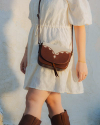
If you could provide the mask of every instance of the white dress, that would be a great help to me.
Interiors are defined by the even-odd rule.
[[[29,13],[29,19],[31,20],[32,26],[30,30],[28,39],[27,64],[24,83],[23,89],[24,87],[27,91],[29,87],[32,88],[54,92],[63,93],[65,92],[69,94],[77,94],[84,93],[84,89],[82,81],[78,83],[78,78],[76,74],[76,70],[74,58],[74,53],[73,55],[68,66],[65,70],[61,71],[58,71],[58,73],[59,77],[56,77],[53,70],[40,66],[37,61],[38,53],[38,16],[37,18],[39,0],[31,0],[29,7],[30,12]],[[80,26],[81,25],[88,25],[92,24],[92,16],[89,3],[87,0],[41,0],[40,7],[40,36],[41,40],[47,42],[51,42],[54,44],[58,44],[62,46],[66,46],[68,49],[72,49],[72,27],[71,29],[72,24]]]

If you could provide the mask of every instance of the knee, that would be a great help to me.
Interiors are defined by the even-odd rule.
[[[30,96],[32,95],[27,94],[26,97],[26,106],[35,105],[43,105],[41,104],[42,102],[38,99],[40,98],[34,95]]]
[[[51,106],[58,105],[60,103],[59,100],[58,100],[55,98],[49,98],[46,100],[46,104],[51,107]]]
[[[60,95],[55,96],[51,95],[53,96],[49,96],[46,100],[47,101],[45,101],[47,105],[51,107],[57,105],[61,105],[61,100]]]

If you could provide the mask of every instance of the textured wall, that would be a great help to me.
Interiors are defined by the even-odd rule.
[[[27,92],[27,91],[23,89],[24,75],[20,70],[20,63],[24,53],[24,49],[26,45],[28,38],[29,31],[31,26],[31,23],[28,18],[29,9],[28,7],[30,0],[0,0],[0,108],[1,113],[3,109],[3,119],[4,125],[17,125],[21,117],[25,107],[25,96]],[[99,10],[100,1],[98,0],[89,0],[92,12],[93,18],[93,24],[89,26],[86,26],[87,37],[86,42],[86,58],[88,69],[88,74],[87,78],[83,81],[84,87],[84,94],[80,94],[74,95],[63,93],[65,94],[61,94],[62,98],[62,102],[63,108],[66,108],[70,117],[71,123],[71,125],[100,125],[100,83],[99,85],[100,78],[99,73],[100,75],[100,8]],[[48,110],[46,104],[44,103],[42,110],[41,118],[42,122],[43,120],[42,125],[50,125],[50,122],[48,116]],[[74,50],[76,58],[76,62],[77,60],[77,54],[76,45],[74,41]],[[75,38],[74,36],[74,40],[75,42]]]

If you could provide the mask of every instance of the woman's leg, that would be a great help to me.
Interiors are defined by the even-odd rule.
[[[46,99],[49,95],[51,92],[50,91],[40,90],[33,88],[29,88],[28,92],[26,96],[26,108],[24,114],[30,114],[40,119],[41,117],[41,112],[43,104],[44,103]]]
[[[70,122],[69,117],[65,108],[64,110],[61,103],[61,97],[60,93],[52,92],[51,92],[49,96],[47,98],[45,102],[47,103],[47,105],[49,112],[48,116],[49,116],[51,123],[51,125],[70,125]]]
[[[61,103],[61,94],[56,92],[51,92],[49,96],[47,98],[45,102],[46,102],[49,112],[50,117],[51,117],[62,112],[64,112],[64,110]]]

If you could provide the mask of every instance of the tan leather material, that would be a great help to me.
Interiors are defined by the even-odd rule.
[[[59,71],[63,70],[67,68],[70,61],[71,57],[73,53],[73,24],[72,27],[72,51],[70,50],[65,47],[59,46],[61,45],[56,45],[49,43],[45,42],[41,42],[40,37],[40,4],[41,0],[39,0],[38,13],[37,15],[38,19],[38,42],[39,46],[38,55],[38,63],[39,65],[47,68],[52,69],[54,70],[56,78],[58,76],[59,76],[57,72],[58,71]]]

